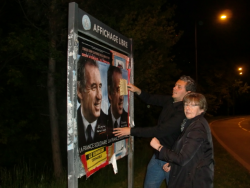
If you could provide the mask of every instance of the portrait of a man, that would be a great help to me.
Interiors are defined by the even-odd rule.
[[[108,110],[108,125],[107,129],[108,133],[108,139],[113,138],[115,137],[112,132],[113,132],[113,128],[123,127],[127,127],[128,125],[127,121],[128,115],[128,114],[124,109],[124,96],[120,94],[120,88],[119,83],[120,85],[120,79],[122,79],[122,72],[120,68],[114,66],[110,66],[108,70],[108,97],[110,104],[110,106]]]
[[[103,112],[101,108],[102,98],[102,87],[103,87],[100,74],[99,65],[95,60],[80,56],[77,67],[77,91],[78,101],[80,105],[77,111],[77,123],[78,141],[78,145],[80,154],[84,153],[83,147],[95,142],[102,141],[107,139],[106,124],[107,126],[107,115]]]

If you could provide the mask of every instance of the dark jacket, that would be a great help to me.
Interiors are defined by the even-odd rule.
[[[182,122],[185,117],[184,112],[184,108],[183,103],[182,101],[174,103],[172,96],[151,95],[147,93],[142,91],[139,97],[141,99],[148,104],[154,105],[161,106],[163,107],[159,117],[157,126],[141,128],[140,127],[136,127],[131,129],[131,135],[133,136],[144,137],[155,137],[160,140],[161,144],[170,148],[171,148],[181,132],[180,130],[180,126]]]
[[[184,129],[182,133],[171,150],[165,147],[162,148],[159,154],[159,159],[161,160],[170,161],[171,167],[168,188],[213,188],[214,165],[213,146],[211,132],[208,123],[202,114],[192,119],[188,120],[185,125]]]
[[[113,124],[112,119],[111,108],[109,108],[108,113],[108,120],[107,129],[108,139],[108,143],[112,143],[117,141],[120,140],[124,139],[126,137],[120,137],[122,138],[115,137],[113,133],[112,134],[113,130]],[[121,115],[120,125],[117,126],[119,127],[128,127],[128,114],[123,108],[123,111]]]
[[[101,110],[99,118],[97,120],[97,124],[95,130],[94,139],[92,143],[89,143],[86,141],[84,127],[82,118],[81,113],[81,106],[80,106],[77,111],[77,126],[78,140],[78,144],[79,154],[81,155],[85,153],[85,152],[99,147],[103,145],[107,144],[107,134],[106,130],[107,124],[107,115]],[[102,143],[97,145],[97,147],[95,147],[93,143],[99,142],[100,141],[106,141]],[[87,148],[89,149],[87,149],[82,146],[92,146]]]

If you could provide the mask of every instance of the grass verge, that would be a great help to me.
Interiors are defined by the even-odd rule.
[[[51,170],[46,170],[38,171],[33,168],[32,169],[25,165],[21,165],[9,170],[1,168],[0,171],[0,188],[67,188],[67,172],[61,180],[55,180],[51,174]],[[250,173],[242,166],[214,139],[215,171],[214,188],[246,188],[250,187]],[[80,178],[78,182],[79,188],[96,188],[100,187],[105,188],[128,188],[127,181],[127,157],[125,157],[117,161],[118,165],[118,174],[114,175],[112,166],[109,165],[95,173],[91,177],[86,180],[86,176]],[[134,188],[142,188],[147,165],[153,153],[153,149],[149,145],[150,139],[138,138],[135,141],[134,166]],[[166,187],[165,182],[161,186],[161,188]]]

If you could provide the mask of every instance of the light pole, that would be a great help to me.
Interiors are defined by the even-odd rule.
[[[198,88],[198,68],[197,53],[197,21],[195,21],[195,57],[196,71],[196,84]]]
[[[197,52],[197,22],[195,19],[195,67],[196,73],[195,71],[196,77],[196,82],[198,88],[198,67]],[[226,14],[221,14],[219,17],[221,21],[226,21],[228,17],[229,18],[231,16],[231,12],[226,10],[226,12],[225,10]],[[239,73],[242,74],[242,73],[243,72]],[[226,15],[228,14],[229,16]]]

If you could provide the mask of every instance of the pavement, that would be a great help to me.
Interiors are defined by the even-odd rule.
[[[210,124],[211,131],[213,135],[220,144],[241,164],[250,172],[250,116],[239,116],[237,117],[236,117],[221,119],[213,121]]]

